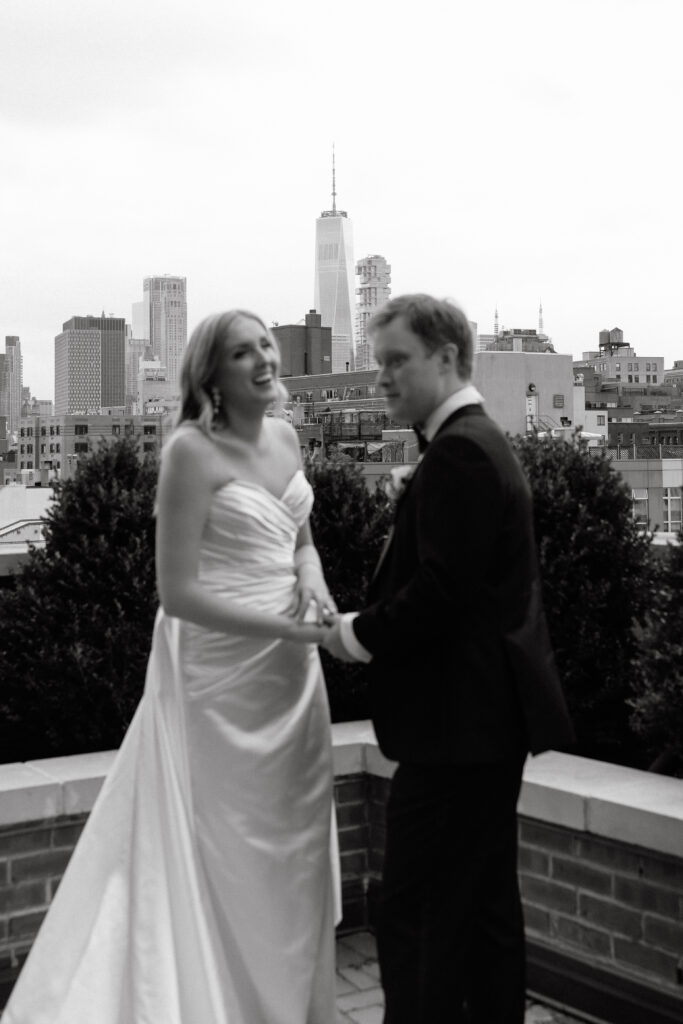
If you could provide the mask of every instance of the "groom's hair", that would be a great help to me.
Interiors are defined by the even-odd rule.
[[[469,380],[472,372],[473,354],[473,336],[471,327],[463,311],[449,300],[439,300],[427,294],[418,293],[399,296],[390,300],[368,322],[366,331],[369,336],[375,331],[388,325],[398,317],[403,317],[407,326],[422,342],[429,352],[434,352],[448,343],[454,343],[458,349],[457,365],[458,375],[465,380]]]

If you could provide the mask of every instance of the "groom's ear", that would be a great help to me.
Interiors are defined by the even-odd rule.
[[[459,352],[458,346],[453,342],[448,342],[437,349],[441,367],[444,372],[457,372]]]

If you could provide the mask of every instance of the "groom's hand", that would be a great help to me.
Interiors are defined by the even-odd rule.
[[[338,659],[347,662],[356,662],[355,658],[349,654],[345,647],[341,638],[340,624],[341,618],[338,614],[326,631],[323,642],[323,646],[331,654]]]

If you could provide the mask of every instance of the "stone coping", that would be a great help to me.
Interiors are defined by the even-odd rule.
[[[677,856],[683,851],[683,780],[552,751],[527,759],[519,808],[521,815],[574,830],[642,847],[651,851]],[[116,750],[0,765],[0,826],[9,826],[90,811],[104,779],[116,755]],[[368,721],[334,724],[333,729],[334,767],[336,776],[365,773],[384,778],[390,778],[396,766],[379,752],[372,724]]]

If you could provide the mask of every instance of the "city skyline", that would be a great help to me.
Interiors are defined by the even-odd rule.
[[[52,349],[61,325],[73,316],[111,314],[129,321],[143,278],[176,273],[188,279],[188,335],[204,314],[233,306],[251,308],[268,322],[296,323],[310,307],[316,217],[328,206],[330,153],[334,142],[342,205],[353,217],[355,254],[382,253],[392,266],[392,294],[421,290],[455,299],[482,333],[491,334],[496,306],[502,328],[535,327],[539,302],[556,351],[575,356],[596,348],[600,330],[620,327],[628,344],[644,355],[663,356],[667,367],[683,357],[683,329],[678,322],[683,206],[678,176],[682,144],[675,127],[683,81],[677,46],[680,5],[672,0],[560,0],[554,5],[525,0],[511,7],[500,0],[451,7],[425,0],[418,12],[350,0],[342,19],[331,5],[295,0],[286,10],[271,0],[255,6],[245,1],[136,5],[127,0],[101,10],[81,0],[5,2],[0,7],[0,119],[7,158],[0,169],[3,239],[0,249],[0,334],[21,338],[24,383],[41,399],[52,396]],[[352,52],[359,74],[344,73]]]

